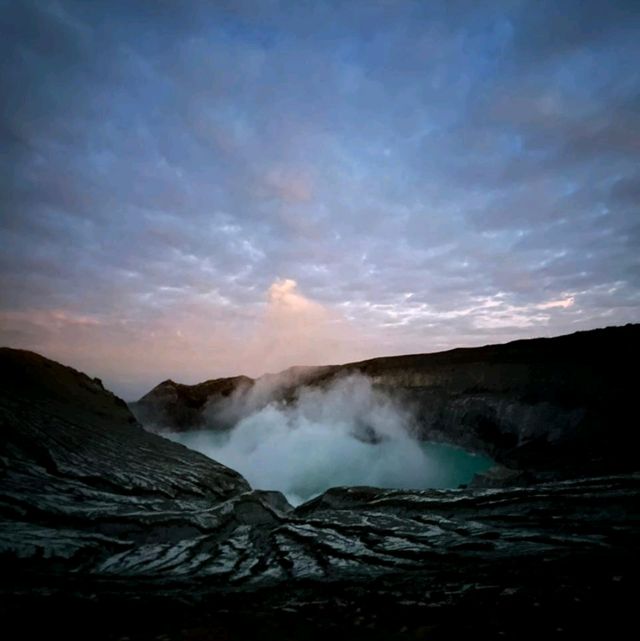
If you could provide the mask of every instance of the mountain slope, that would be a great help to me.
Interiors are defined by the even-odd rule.
[[[289,370],[253,381],[245,377],[217,380],[190,387],[166,381],[130,407],[141,420],[172,431],[200,427],[224,430],[239,418],[274,400],[292,400],[302,386],[324,386],[335,378],[357,372],[370,378],[375,385],[396,397],[413,410],[421,439],[447,442],[487,454],[505,466],[523,471],[535,478],[558,478],[637,469],[635,452],[640,442],[640,433],[633,428],[635,412],[635,380],[628,372],[640,359],[640,324],[575,333],[555,338],[541,338],[475,348],[456,349],[438,353],[377,358],[343,365]],[[190,420],[174,420],[178,416]]]
[[[115,639],[323,639],[334,632],[355,639],[457,639],[472,633],[491,638],[548,638],[560,629],[564,635],[609,634],[625,629],[635,614],[634,588],[638,569],[640,478],[630,474],[542,484],[526,488],[410,491],[338,487],[293,510],[279,493],[252,491],[238,474],[196,453],[143,430],[133,419],[123,402],[87,376],[29,352],[0,349],[0,617],[6,631],[19,631],[20,638]]]

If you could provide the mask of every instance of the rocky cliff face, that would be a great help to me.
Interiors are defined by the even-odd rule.
[[[208,510],[250,489],[247,482],[237,473],[194,452],[143,430],[130,413],[125,403],[103,388],[99,381],[32,353],[3,349],[0,353],[1,388],[0,393],[0,454],[2,546],[14,559],[29,564],[30,557],[46,559],[50,562],[81,559],[82,564],[90,563],[94,554],[103,555],[120,548],[119,535],[151,541],[171,537],[172,530],[197,532],[197,511]],[[183,506],[183,520],[175,520],[176,506]]]
[[[640,325],[626,325],[555,338],[526,340],[478,348],[458,349],[440,353],[382,358],[344,365],[302,370],[255,381],[243,377],[213,381],[192,387],[164,382],[131,408],[143,420],[150,415],[162,418],[155,423],[173,430],[197,426],[220,428],[230,426],[229,407],[234,406],[233,419],[275,399],[293,399],[301,386],[327,385],[332,379],[355,372],[368,376],[375,384],[413,409],[421,438],[452,443],[473,451],[485,453],[508,468],[518,471],[520,480],[554,478],[629,471],[637,468],[635,452],[640,442],[638,430],[634,429],[634,379],[627,371],[640,357]],[[173,420],[172,416],[185,414],[193,407],[190,421]],[[224,381],[228,402],[223,402],[218,391]],[[189,400],[189,394],[198,397],[197,408]],[[262,394],[256,396],[255,389],[262,389]]]
[[[130,408],[143,425],[179,431],[208,426],[217,429],[226,429],[231,426],[232,416],[226,416],[222,410],[223,405],[235,395],[243,393],[253,387],[255,380],[245,376],[217,379],[190,386],[177,383],[169,379],[161,383],[135,403],[130,404]]]
[[[502,638],[533,638],[617,632],[631,621],[640,531],[640,477],[632,473],[542,484],[525,488],[408,491],[338,487],[293,510],[279,493],[253,491],[238,474],[200,455],[142,430],[122,402],[89,377],[31,353],[0,349],[0,442],[0,616],[7,629],[17,629],[23,637],[138,639],[321,639],[332,633],[356,639],[458,638],[470,633]]]
[[[423,438],[454,442],[470,449],[483,451],[504,465],[538,475],[567,476],[637,469],[637,461],[632,452],[639,444],[638,431],[633,429],[633,381],[620,361],[634,362],[640,353],[640,325],[578,333],[553,339],[538,339],[431,355],[374,360],[354,366],[385,387],[396,390],[415,406]]]
[[[129,404],[129,408],[141,423],[152,430],[163,431],[186,431],[196,429],[226,430],[250,413],[274,401],[286,401],[294,398],[297,390],[303,386],[313,384],[325,375],[338,372],[339,367],[330,366],[326,367],[293,367],[276,374],[267,374],[257,379],[241,376],[209,380],[195,385],[185,385],[169,380],[162,382],[136,402]]]

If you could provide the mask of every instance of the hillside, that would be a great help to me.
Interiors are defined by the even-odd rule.
[[[177,431],[196,428],[227,429],[234,422],[273,400],[291,401],[303,386],[324,386],[337,377],[359,372],[412,409],[420,438],[451,443],[489,455],[503,465],[536,478],[558,478],[637,469],[635,452],[640,440],[635,424],[634,377],[627,374],[640,357],[640,324],[586,331],[555,338],[540,338],[475,348],[461,348],[438,353],[376,358],[360,362],[317,368],[295,368],[254,380],[244,377],[214,380],[188,387],[167,380],[130,407],[141,422],[154,428]]]
[[[122,401],[86,375],[29,352],[4,349],[0,351],[0,561],[0,615],[7,631],[19,631],[20,638],[114,639],[229,639],[324,639],[332,633],[358,640],[407,639],[458,639],[473,633],[485,638],[539,639],[559,634],[569,638],[622,633],[634,621],[640,486],[638,476],[629,474],[491,490],[474,489],[406,491],[361,487],[334,488],[293,510],[280,493],[253,491],[237,472],[140,428]]]

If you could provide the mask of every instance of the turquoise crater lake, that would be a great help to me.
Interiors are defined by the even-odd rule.
[[[298,505],[335,486],[370,486],[401,489],[423,489],[456,488],[471,481],[475,474],[485,471],[494,464],[490,458],[472,453],[448,444],[417,441],[408,437],[388,438],[375,443],[365,442],[340,429],[318,429],[317,425],[300,425],[294,430],[291,426],[267,423],[254,430],[243,429],[242,425],[224,433],[205,430],[165,434],[169,438],[203,454],[241,473],[255,489],[281,491],[293,505]]]

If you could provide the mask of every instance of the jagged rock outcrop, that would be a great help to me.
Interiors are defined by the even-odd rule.
[[[241,376],[215,379],[194,385],[185,385],[166,379],[137,401],[129,404],[130,409],[139,421],[149,429],[160,431],[184,431],[202,428],[225,431],[250,413],[274,401],[285,401],[293,399],[298,389],[319,379],[322,375],[336,372],[338,368],[334,366],[320,367],[301,367],[295,366],[276,374],[266,374],[258,379]]]
[[[640,358],[640,324],[581,332],[562,337],[522,340],[500,345],[452,350],[440,353],[379,358],[356,363],[304,370],[304,378],[293,379],[285,372],[277,386],[277,376],[269,379],[270,386],[259,381],[247,382],[231,391],[236,417],[242,413],[244,399],[251,397],[253,404],[244,404],[244,411],[256,409],[255,388],[276,390],[272,395],[263,393],[260,399],[265,404],[274,398],[291,400],[302,385],[327,385],[335,378],[357,372],[371,378],[375,385],[413,409],[421,438],[451,443],[488,455],[506,468],[517,472],[521,479],[546,479],[625,472],[638,469],[635,452],[640,444],[640,433],[633,428],[635,383],[627,368]],[[193,425],[228,425],[225,415],[230,405],[203,394]],[[170,414],[183,412],[187,404],[181,395],[161,397],[157,388],[150,393],[156,397],[155,411],[167,417],[164,426],[168,429],[184,429],[185,423],[171,422]],[[206,390],[205,383],[199,386],[190,389]]]
[[[146,426],[171,429],[177,431],[197,428],[206,425],[206,409],[211,408],[210,415],[215,418],[215,423],[208,426],[223,429],[230,427],[229,421],[222,411],[215,412],[215,408],[233,396],[254,386],[254,380],[245,376],[237,376],[206,381],[196,385],[183,385],[169,379],[161,383],[135,403],[131,403],[129,407],[140,421]]]
[[[518,639],[620,632],[632,620],[640,525],[640,475],[628,474],[541,484],[522,488],[409,491],[338,487],[293,510],[280,493],[252,491],[238,474],[200,455],[142,430],[122,402],[87,376],[26,351],[0,350],[2,381],[0,389],[0,615],[6,629],[18,629],[23,638],[202,639],[321,639],[331,632],[355,639],[459,638],[469,633]]]
[[[1,536],[3,550],[14,557],[28,559],[33,555],[47,559],[81,557],[83,563],[88,563],[94,547],[101,554],[122,547],[117,537],[125,531],[134,539],[172,539],[172,530],[198,532],[200,515],[251,489],[248,483],[236,472],[184,447],[147,432],[136,422],[123,401],[104,389],[97,380],[30,352],[0,349],[0,478],[1,482],[0,515],[3,524]]]

